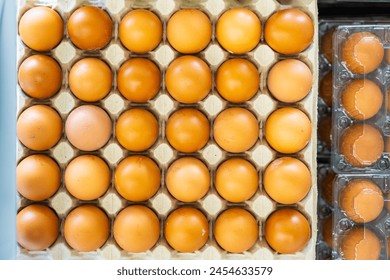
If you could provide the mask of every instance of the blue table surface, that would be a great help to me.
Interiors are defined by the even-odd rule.
[[[16,198],[15,181],[16,151],[16,67],[16,0],[0,0],[0,259],[15,259],[16,248],[15,227]]]

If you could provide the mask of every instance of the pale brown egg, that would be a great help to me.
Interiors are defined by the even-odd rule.
[[[309,143],[311,136],[311,121],[307,115],[299,109],[291,107],[285,107],[275,110],[267,119],[265,125],[265,138],[271,147],[280,153],[289,154],[295,153],[301,151]]]
[[[69,87],[73,94],[79,99],[88,102],[95,102],[100,100],[104,98],[110,92],[112,85],[112,81],[113,79],[111,69],[105,62],[100,59],[91,57],[87,57],[80,60],[75,63],[70,70],[68,78]]]
[[[383,45],[381,41],[378,36],[372,33],[363,31],[364,32],[358,32],[350,35],[342,45],[341,50],[340,57],[341,61],[345,62],[346,66],[352,73],[357,74],[367,74],[377,69],[381,63],[384,57],[384,50]]]
[[[106,144],[110,138],[112,133],[112,122],[108,114],[100,107],[93,105],[82,105],[71,111],[71,112],[66,120],[65,127],[65,131],[67,138],[72,145],[78,149],[85,151],[91,151],[98,150]]]
[[[282,208],[273,212],[267,219],[265,223],[265,238],[269,245],[277,252],[281,254],[294,254],[304,249],[307,245],[310,239],[311,234],[310,223],[304,215],[297,210],[290,208]]]
[[[257,120],[253,113],[244,108],[238,107],[231,107],[221,112],[215,119],[213,128],[215,141],[221,148],[228,152],[237,153],[245,152],[254,146],[259,137],[259,125]]]
[[[297,203],[306,197],[311,187],[311,173],[308,167],[301,161],[292,157],[281,157],[271,162],[266,168],[263,175],[263,181],[264,189],[271,198],[277,202],[283,204],[292,204]]]
[[[306,64],[299,60],[295,59],[285,59],[276,63],[271,69],[268,74],[267,81],[268,88],[271,93],[273,97],[282,102],[289,103],[294,103],[299,101],[305,98],[309,93],[312,87],[313,77],[312,73],[310,69]]]
[[[253,164],[246,160],[242,158],[230,158],[225,161],[220,165],[218,167],[215,173],[215,187],[218,193],[227,201],[236,203],[243,202],[251,198],[257,191],[259,187],[259,175],[256,169]]]
[[[68,20],[67,27],[69,37],[73,44],[80,49],[85,50],[96,50],[105,47],[111,39],[113,31],[113,23],[107,12],[100,8],[93,6],[82,6],[74,11],[70,16]]]
[[[33,98],[42,99],[49,98],[56,94],[60,90],[62,83],[62,70],[60,66],[56,60],[49,56],[38,54],[27,57],[21,64],[18,71],[18,82],[24,93],[28,95]]]
[[[198,151],[204,147],[207,143],[209,139],[210,135],[210,125],[208,120],[204,114],[198,110],[193,108],[183,108],[173,113],[169,118],[166,125],[166,137],[168,141],[172,147],[180,152],[188,153],[192,153]]]
[[[37,204],[33,204],[23,208],[23,209],[19,211],[16,217],[16,241],[24,248],[31,251],[40,251],[48,248],[56,241],[59,234],[59,227],[60,223],[58,217],[52,209],[44,205]]]
[[[333,73],[334,72],[330,71],[320,80],[319,89],[319,95],[328,107],[332,107],[333,103]]]
[[[210,172],[206,165],[200,160],[196,158],[192,157],[183,157],[174,161],[169,167],[166,173],[166,186],[171,195],[177,199],[184,202],[194,202],[200,199],[205,196],[208,191],[210,187]]]
[[[167,29],[166,34],[168,41],[174,49],[175,49],[179,52],[187,54],[197,53],[203,50],[210,42],[212,34],[212,25],[208,16],[200,10],[192,9],[181,9],[174,13],[169,19],[167,23]]]
[[[244,209],[240,208],[229,208],[221,213],[217,218],[215,222],[214,233],[215,239],[220,246],[225,250],[232,253],[241,253],[246,251],[253,247],[257,241],[259,237],[259,227],[255,218],[251,213]]]
[[[161,21],[157,15],[150,11],[145,9],[136,9],[128,12],[121,20],[119,24],[119,38],[123,45],[129,50],[136,53],[145,53],[154,50],[159,44],[162,39],[163,33],[163,26]]]
[[[341,255],[344,260],[375,260],[379,259],[380,255],[381,248],[380,241],[377,235],[372,231],[368,228],[361,227],[357,227],[348,231],[343,237],[341,241],[340,248]]]
[[[264,37],[267,44],[274,50],[279,53],[288,55],[300,53],[309,47],[309,45],[313,43],[314,29],[314,23],[310,16],[304,12],[296,8],[288,8],[277,11],[269,17],[265,24],[264,33]]]
[[[381,189],[373,182],[369,180],[361,179],[354,179],[349,182],[340,192],[340,208],[344,211],[345,215],[353,221],[359,223],[367,223],[372,221],[376,219],[382,211],[384,206],[384,198]]]
[[[209,226],[208,221],[204,214],[196,208],[190,207],[181,207],[170,213],[165,221],[164,228],[164,236],[169,245],[175,250],[181,252],[195,252],[205,245],[209,237]]]
[[[55,110],[48,106],[44,105],[33,105],[22,112],[17,120],[17,135],[20,142],[28,148],[34,150],[41,151],[49,149],[55,146],[61,138],[63,125],[61,117]]]
[[[78,251],[87,252],[96,250],[103,246],[109,237],[110,229],[110,220],[103,210],[93,205],[83,205],[75,208],[65,217],[63,233],[66,241],[69,246]]]
[[[138,108],[133,108],[121,114],[118,119],[115,127],[116,137],[121,145],[128,150],[133,151],[143,151],[149,149],[156,141],[158,137],[159,133],[159,125],[157,120],[155,116],[150,112],[144,109]]]
[[[160,170],[156,163],[151,159],[145,156],[139,155],[134,155],[126,158],[119,163],[115,171],[114,178],[115,188],[121,196],[130,201],[145,201],[152,197],[158,190],[160,186],[161,174]]]
[[[17,165],[16,172],[16,183],[17,191],[24,197],[30,200],[39,201],[47,199],[56,193],[59,188],[61,181],[61,171],[56,161],[48,156],[41,154],[34,154],[25,158]]]
[[[28,9],[22,16],[19,22],[18,29],[19,27],[19,34],[23,42],[30,48],[37,51],[46,51],[50,50],[54,48],[59,44],[63,37],[64,28],[64,24],[62,19],[60,15],[54,10],[48,7],[40,6],[39,6]]]
[[[357,123],[352,125],[345,129],[341,135],[339,146],[340,154],[344,155],[346,161],[350,164],[355,167],[364,167],[373,165],[381,156],[384,150],[384,139],[380,131],[375,127],[369,124],[365,123]]]
[[[111,173],[109,168],[105,161],[99,157],[94,155],[82,155],[73,159],[66,167],[64,175],[64,181],[66,188],[71,195],[81,200],[93,200],[99,198],[106,192],[110,185],[111,179]]]
[[[158,241],[160,234],[160,222],[156,214],[150,209],[142,205],[131,205],[120,211],[116,217],[113,226],[113,234],[116,242],[123,250],[136,253],[141,252],[145,252],[152,248]]]
[[[377,114],[382,107],[383,101],[383,95],[381,90],[377,84],[372,81],[368,79],[354,79],[348,83],[343,89],[341,95],[341,104],[345,110],[348,115],[352,118],[358,120],[366,120],[371,118]]]
[[[323,36],[321,38],[320,46],[320,51],[325,57],[328,62],[328,63],[333,64],[333,37],[335,30],[336,29],[332,28],[328,30],[327,30]]]
[[[216,38],[221,46],[229,52],[237,54],[242,54],[250,51],[254,49],[260,41],[262,33],[262,29],[260,20],[254,12],[246,8],[231,8],[224,12],[218,20],[216,26]]]

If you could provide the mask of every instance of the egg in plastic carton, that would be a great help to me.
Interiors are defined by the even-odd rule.
[[[106,11],[114,22],[111,41],[102,49],[90,51],[79,50],[70,40],[67,28],[60,43],[53,49],[43,53],[55,59],[62,68],[62,88],[51,98],[40,100],[28,97],[18,85],[18,116],[26,109],[34,105],[46,105],[57,111],[63,122],[61,138],[53,147],[41,152],[30,150],[19,142],[17,150],[19,161],[32,154],[42,153],[54,159],[60,167],[62,180],[59,189],[53,196],[38,203],[46,205],[54,210],[60,221],[60,231],[55,243],[45,250],[31,251],[18,246],[18,259],[226,259],[315,259],[317,193],[316,159],[317,79],[317,4],[315,0],[278,1],[264,0],[238,2],[229,0],[207,1],[152,0],[148,1],[102,0],[91,1],[77,0],[18,0],[18,19],[33,6],[46,6],[55,10],[62,18],[65,26],[71,14],[81,6],[96,6]],[[195,54],[210,66],[213,76],[225,60],[235,57],[248,59],[257,67],[260,75],[260,87],[253,98],[237,105],[222,98],[216,90],[214,78],[211,91],[204,99],[191,105],[179,103],[166,90],[166,70],[175,59],[181,56],[168,42],[165,33],[168,19],[179,9],[192,8],[203,11],[211,20],[213,31],[220,16],[227,10],[234,7],[245,7],[254,12],[260,20],[263,27],[269,17],[276,11],[289,8],[297,8],[308,14],[314,22],[314,40],[307,49],[294,55],[283,55],[277,53],[267,45],[264,39],[252,50],[240,55],[229,53],[220,46],[214,34],[206,48]],[[276,253],[265,239],[265,221],[275,210],[287,208],[272,199],[263,188],[263,171],[275,159],[287,155],[274,151],[265,138],[265,123],[271,113],[282,107],[299,108],[311,121],[310,142],[301,150],[288,155],[302,161],[310,171],[311,188],[304,199],[287,207],[298,210],[310,222],[310,239],[302,251],[290,254]],[[217,143],[213,129],[207,142],[199,151],[186,153],[175,150],[167,139],[167,122],[177,109],[194,108],[204,114],[212,128],[218,115],[226,109],[233,107],[245,108],[254,115],[258,124],[259,134],[251,148],[237,153],[224,151]],[[120,212],[127,207],[135,204],[146,206],[156,214],[160,223],[159,235],[154,246],[144,252],[130,253],[120,247],[114,237],[114,222]],[[81,205],[93,205],[102,209],[109,219],[110,234],[107,240],[99,249],[88,252],[81,252],[72,248],[64,237],[64,221],[71,211]],[[123,160],[133,155],[149,157],[161,171],[160,186],[152,197],[140,202],[131,202],[120,195],[115,186],[115,171]],[[85,201],[75,198],[67,189],[64,182],[65,171],[74,158],[88,154],[97,155],[108,165],[110,172],[110,182],[108,190],[99,198]],[[277,101],[269,92],[267,82],[268,72],[276,62],[288,58],[295,58],[303,62],[309,67],[313,77],[310,93],[303,100],[288,104]],[[164,233],[166,219],[174,210],[186,206],[194,207],[206,216],[209,229],[206,245],[191,253],[180,252],[172,248],[166,240]],[[120,21],[132,9],[147,9],[156,14],[163,24],[164,35],[159,45],[151,51],[144,54],[137,54],[126,49],[119,39],[118,28]],[[92,105],[102,109],[108,114],[112,130],[105,144],[90,152],[78,149],[70,141],[66,126],[69,122],[69,115],[82,105]],[[176,160],[188,156],[198,159],[206,165],[210,173],[210,186],[206,194],[195,202],[186,203],[175,199],[167,189],[166,182],[168,169]],[[161,86],[155,97],[145,102],[137,103],[127,100],[118,89],[118,70],[129,58],[147,58],[157,65],[161,73]],[[68,77],[72,66],[84,57],[95,57],[101,59],[110,67],[112,74],[112,86],[108,95],[101,100],[89,103],[75,97],[69,87]],[[257,191],[251,198],[239,203],[228,202],[220,196],[215,187],[215,172],[225,160],[236,157],[244,158],[253,165],[259,175]],[[256,220],[258,235],[255,244],[242,253],[232,253],[222,249],[215,239],[214,233],[216,219],[225,210],[237,207],[247,210]],[[158,136],[154,144],[144,151],[132,152],[126,149],[118,142],[116,126],[120,115],[132,108],[147,109],[158,121]],[[26,59],[37,52],[26,47],[18,35],[18,67]],[[19,195],[17,208],[21,209],[34,202]]]

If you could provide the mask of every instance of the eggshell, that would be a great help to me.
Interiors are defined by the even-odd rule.
[[[344,108],[347,114],[352,118],[358,120],[365,120],[369,119],[377,114],[380,110],[382,106],[383,102],[383,95],[381,90],[377,84],[370,80],[366,79],[355,79],[348,83],[344,88],[341,94],[341,104]]]
[[[62,70],[60,66],[56,60],[49,56],[38,54],[27,57],[21,64],[18,71],[18,82],[24,93],[28,95],[33,98],[40,99],[50,98],[54,95],[60,90],[62,83]]]
[[[56,240],[59,234],[59,225],[60,225],[58,217],[52,209],[44,205],[36,204],[32,204],[19,211],[16,217],[16,238],[18,243],[24,248],[31,251],[40,251],[49,248]]]
[[[346,161],[350,164],[355,167],[364,167],[373,165],[381,156],[384,149],[384,139],[380,131],[375,127],[369,124],[365,123],[357,123],[348,127],[341,135],[339,147],[340,151],[340,154],[344,155]]]
[[[385,52],[386,56],[386,60],[387,64],[390,64],[390,49],[386,49]]]
[[[243,54],[250,51],[256,47],[260,41],[262,33],[262,29],[260,20],[254,12],[246,8],[237,7],[239,8],[231,8],[224,12],[218,20],[216,26],[216,38],[221,46],[228,51],[235,54]]]
[[[215,239],[220,246],[225,250],[232,253],[241,253],[246,251],[253,247],[257,241],[259,236],[259,227],[255,218],[251,213],[244,209],[240,208],[229,208],[221,213],[217,218],[215,222],[214,233]]]
[[[110,231],[110,221],[104,211],[97,207],[92,205],[81,205],[71,211],[66,217],[64,223],[64,237],[68,245],[78,251],[87,252],[96,250],[104,245],[108,238]]]
[[[17,190],[21,195],[30,200],[39,201],[47,199],[56,193],[60,186],[61,180],[61,171],[56,161],[48,156],[41,154],[33,154],[20,161],[16,169],[16,184]]]
[[[46,105],[33,105],[22,112],[17,120],[17,135],[22,144],[28,148],[34,150],[41,151],[49,149],[56,145],[62,135],[62,120],[59,114],[52,108]]]
[[[116,168],[114,178],[115,188],[121,196],[130,201],[144,201],[149,199],[156,193],[160,186],[161,174],[160,170],[156,163],[151,159],[145,156],[139,155],[132,155],[122,160]]]
[[[328,107],[332,107],[333,101],[333,73],[334,72],[330,71],[320,80],[319,89],[319,95]]]
[[[378,68],[382,61],[384,57],[384,49],[379,37],[372,33],[363,31],[364,32],[358,32],[351,35],[343,42],[341,49],[341,55],[340,59],[345,63],[347,67],[352,73],[357,74],[367,74],[373,71]]]
[[[382,211],[384,206],[384,200],[382,192],[380,188],[373,182],[368,180],[354,179],[349,182],[340,193],[340,205],[341,209],[345,212],[346,216],[353,221],[359,223],[367,223],[372,221],[376,219]]]
[[[163,33],[163,26],[161,21],[157,15],[150,11],[145,9],[135,9],[128,12],[121,20],[119,24],[119,38],[122,44],[129,50],[136,53],[145,53],[154,50],[159,44],[162,39]]]
[[[103,9],[93,6],[82,6],[74,11],[69,17],[67,25],[67,30],[71,41],[77,47],[83,50],[96,50],[105,47],[111,39],[113,30],[113,24],[111,18]]]
[[[309,93],[312,87],[313,80],[313,76],[311,70],[306,64],[299,60],[295,59],[285,59],[278,62],[274,65],[272,67],[268,74],[267,81],[268,88],[272,95],[278,100],[282,102],[289,103],[294,103],[299,101],[306,97]]]
[[[333,37],[335,30],[336,29],[332,28],[325,32],[325,34],[321,37],[321,41],[319,46],[320,50],[320,54],[321,52],[325,57],[328,62],[328,63],[333,64]]]
[[[62,19],[60,15],[54,10],[48,7],[40,6],[39,6],[28,9],[22,16],[19,22],[18,28],[19,30],[19,34],[23,42],[30,48],[37,51],[47,51],[52,49],[59,44],[63,37],[64,28],[64,24]]]
[[[319,186],[320,188],[320,193],[321,195],[329,205],[333,205],[334,203],[334,197],[333,192],[334,194],[333,186],[336,174],[332,171],[329,171],[325,176],[320,182]]]
[[[298,159],[290,157],[281,157],[270,163],[265,170],[263,176],[263,183],[264,189],[271,198],[277,202],[283,204],[292,204],[297,203],[306,197],[311,187],[311,173],[308,167]]]
[[[66,167],[64,175],[64,182],[67,190],[76,198],[82,200],[93,200],[99,198],[106,192],[110,185],[111,179],[111,173],[107,164],[100,157],[93,155],[82,155],[73,159]]]
[[[331,150],[332,144],[332,131],[333,127],[332,120],[332,115],[330,114],[327,115],[318,120],[318,129],[319,127],[318,131],[317,129],[318,139],[324,143],[327,149]]]
[[[167,38],[172,47],[178,51],[185,54],[197,53],[203,50],[210,42],[212,34],[212,27],[211,22],[207,15],[201,11],[196,9],[181,9],[174,13],[169,19],[167,23]]]
[[[259,138],[259,125],[257,119],[249,110],[239,107],[231,107],[221,112],[215,119],[213,128],[214,134],[214,138],[218,145],[226,151],[234,153],[240,153],[248,150],[253,147]]]
[[[81,105],[73,110],[68,116],[66,120],[65,127],[66,136],[71,144],[78,149],[85,151],[92,151],[97,150],[104,146],[107,143],[111,136],[112,130],[112,123],[110,117],[104,110],[97,106],[93,105]]]
[[[165,221],[164,228],[164,236],[169,245],[175,250],[181,252],[195,252],[205,245],[209,237],[209,227],[207,219],[203,213],[196,208],[184,206],[175,210],[169,214]]]
[[[379,259],[380,255],[381,248],[380,241],[377,235],[372,231],[368,228],[361,227],[357,227],[350,230],[343,236],[340,247],[341,255],[343,259],[348,260],[375,260]]]
[[[116,243],[124,250],[128,252],[145,252],[152,248],[158,241],[160,234],[160,221],[154,212],[150,209],[142,205],[132,205],[121,210],[115,219],[113,226],[113,233]]]
[[[183,157],[174,161],[169,167],[166,173],[166,186],[171,195],[177,199],[184,202],[194,202],[200,199],[205,196],[209,189],[211,181],[209,169],[207,167],[203,162],[196,158],[192,157]]]
[[[322,231],[321,231],[323,239],[330,248],[334,248],[335,247],[335,243],[333,241],[333,231],[334,233],[333,224],[333,220],[334,218],[332,214],[331,214],[323,221],[322,226]]]

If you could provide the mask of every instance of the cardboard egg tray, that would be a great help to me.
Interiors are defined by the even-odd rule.
[[[70,41],[65,30],[65,36],[56,48],[47,53],[59,62],[63,71],[64,81],[60,92],[50,99],[42,102],[58,111],[64,122],[71,111],[79,105],[85,104],[72,95],[66,80],[71,66],[81,58],[91,55],[98,57],[105,61],[112,68],[114,81],[111,92],[101,101],[94,104],[102,107],[110,116],[114,124],[121,113],[135,106],[149,109],[158,117],[160,129],[159,138],[152,148],[143,153],[157,162],[162,174],[160,190],[150,199],[142,203],[155,211],[158,215],[161,222],[161,233],[158,243],[146,253],[129,253],[121,249],[115,242],[112,232],[106,243],[98,250],[91,252],[78,252],[69,246],[62,235],[63,220],[73,208],[86,202],[77,200],[68,193],[63,183],[55,195],[43,203],[54,209],[61,221],[60,235],[54,244],[46,250],[36,252],[27,250],[18,246],[17,259],[213,259],[315,259],[315,249],[317,228],[316,139],[317,111],[317,58],[318,54],[317,15],[317,0],[295,0],[291,1],[259,0],[248,1],[220,0],[199,1],[161,0],[129,1],[125,0],[18,0],[18,20],[25,11],[34,6],[41,5],[48,6],[56,10],[63,18],[65,25],[70,14],[77,8],[83,5],[92,5],[100,7],[108,12],[114,23],[113,37],[110,43],[102,50],[90,52],[78,50]],[[304,161],[311,170],[312,186],[310,192],[301,202],[290,206],[302,212],[308,219],[311,225],[311,239],[303,250],[295,254],[285,255],[276,253],[267,243],[264,237],[264,224],[268,216],[275,210],[282,206],[274,202],[264,191],[262,185],[262,172],[271,161],[280,156],[266,142],[263,130],[268,115],[276,109],[287,105],[279,103],[269,95],[266,83],[268,70],[279,60],[288,57],[274,52],[263,39],[255,49],[243,56],[256,64],[260,73],[261,81],[258,93],[249,101],[236,106],[248,108],[257,117],[260,129],[260,135],[254,147],[244,153],[238,154],[231,154],[224,151],[214,141],[212,134],[208,143],[202,150],[192,155],[202,160],[209,168],[212,179],[218,165],[228,158],[236,156],[245,158],[252,162],[260,174],[259,187],[257,193],[245,203],[235,204],[226,202],[217,193],[212,180],[209,192],[197,202],[189,204],[201,210],[208,218],[210,230],[208,242],[200,250],[193,253],[181,253],[174,250],[168,245],[163,236],[163,226],[165,219],[169,213],[180,206],[188,204],[179,202],[172,197],[165,186],[165,176],[167,168],[174,160],[183,155],[172,148],[164,136],[166,122],[169,116],[182,105],[171,98],[165,88],[164,79],[164,72],[171,61],[180,55],[168,43],[165,35],[157,48],[146,55],[158,65],[162,74],[162,84],[159,94],[149,102],[135,105],[123,97],[118,91],[116,81],[116,72],[127,59],[139,56],[123,48],[118,37],[118,26],[121,19],[129,10],[140,8],[149,9],[157,14],[163,23],[165,33],[167,20],[177,10],[183,8],[194,8],[202,10],[210,17],[214,31],[217,18],[230,7],[247,7],[256,13],[261,20],[263,30],[267,18],[277,10],[293,7],[303,10],[314,20],[315,32],[313,42],[308,49],[294,56],[307,64],[313,72],[313,85],[310,94],[302,101],[292,105],[302,110],[310,117],[312,124],[312,135],[310,143],[299,153],[292,155]],[[213,228],[215,220],[222,211],[233,206],[238,206],[249,210],[257,220],[260,234],[257,243],[249,250],[240,254],[229,253],[220,248],[213,236]],[[102,197],[89,203],[101,207],[109,217],[112,225],[117,214],[124,208],[133,203],[124,199],[117,193],[112,178],[110,188]],[[117,142],[114,130],[109,142],[101,149],[91,153],[98,155],[108,163],[112,174],[120,161],[133,153],[126,150]],[[206,98],[193,106],[205,113],[211,124],[219,113],[232,105],[219,96],[213,83],[213,89]],[[56,146],[44,152],[56,160],[63,173],[68,163],[76,156],[85,153],[74,148],[64,135]],[[234,56],[221,48],[214,36],[207,48],[197,55],[207,62],[214,74],[223,61]],[[18,85],[17,89],[19,113],[30,106],[41,102],[26,96]],[[18,66],[26,58],[35,52],[27,48],[17,36],[18,58]],[[18,143],[17,154],[19,160],[34,152]],[[32,202],[22,197],[18,197],[18,210]]]

